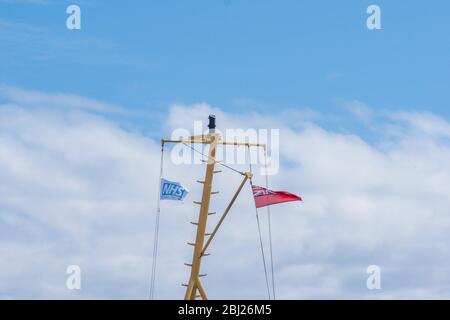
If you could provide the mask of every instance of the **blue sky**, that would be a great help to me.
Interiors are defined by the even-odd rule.
[[[151,113],[162,112],[170,104],[176,102],[193,103],[206,101],[227,110],[262,107],[270,112],[275,107],[292,108],[307,107],[326,112],[339,112],[340,99],[356,99],[384,109],[429,110],[448,118],[450,68],[448,32],[450,28],[450,4],[446,1],[376,1],[382,10],[382,31],[369,31],[366,27],[366,7],[374,1],[220,1],[136,1],[131,5],[125,5],[119,1],[79,1],[82,12],[82,31],[70,31],[65,28],[65,10],[70,1],[48,1],[1,1],[1,20],[13,24],[2,33],[17,33],[19,37],[0,42],[0,81],[9,85],[46,91],[71,92]]]
[[[265,1],[261,0],[119,1],[0,0],[0,261],[0,298],[147,298],[159,167],[159,139],[180,128],[192,129],[193,122],[215,112],[219,128],[251,128],[280,129],[280,171],[269,179],[271,188],[300,194],[305,202],[273,207],[275,274],[280,299],[347,298],[449,298],[450,229],[450,107],[450,3],[446,0],[420,1]],[[205,267],[208,276],[204,283],[213,298],[266,299],[251,193],[247,188],[231,213]],[[185,243],[193,239],[194,230],[188,222],[196,218],[196,209],[190,200],[197,200],[202,190],[194,181],[202,178],[203,166],[177,166],[167,158],[165,178],[181,181],[192,192],[186,204],[164,204],[163,210],[157,298],[181,298],[188,273],[183,264],[192,256]],[[239,179],[226,174],[213,182],[221,193],[214,205],[221,212]],[[76,292],[66,289],[66,266],[77,264],[83,269],[82,291]],[[79,4],[82,14],[82,30],[66,29],[67,5]],[[381,6],[382,30],[368,31],[366,9],[371,3]],[[367,266],[378,265],[382,271],[382,290],[366,290]],[[238,292],[231,287],[232,280],[242,285]]]

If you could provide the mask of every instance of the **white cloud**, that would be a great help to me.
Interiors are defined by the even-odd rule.
[[[24,89],[4,85],[0,85],[0,97],[18,105],[27,107],[64,108],[84,109],[90,111],[109,113],[126,113],[123,109],[117,106],[96,100],[83,97],[75,94],[59,93],[47,93],[39,91],[24,90]]]
[[[411,113],[405,112],[397,112],[392,115],[392,118],[403,122],[413,128],[417,130],[419,134],[425,134],[425,137],[433,137],[431,138],[439,137],[450,138],[450,128],[447,121],[434,115],[430,113],[419,113],[415,112]]]
[[[369,144],[360,137],[327,130],[299,118],[294,128],[287,123],[298,112],[288,111],[290,117],[250,114],[241,116],[202,104],[192,106],[174,105],[167,119],[167,128],[190,127],[194,120],[204,120],[209,113],[216,113],[219,128],[282,128],[282,166],[278,175],[270,178],[272,188],[301,194],[305,202],[273,206],[272,211],[276,279],[278,298],[449,298],[450,288],[446,273],[450,248],[448,232],[450,225],[450,146],[448,142],[449,123],[435,115],[404,112],[390,115],[380,126],[380,135],[375,144]],[[125,130],[105,117],[88,113],[89,108],[55,108],[61,96],[30,92],[44,98],[37,108],[11,95],[7,96],[15,103],[0,106],[0,283],[0,297],[8,298],[147,298],[148,286],[159,158],[158,142]],[[212,255],[205,259],[203,270],[210,275],[203,281],[211,298],[265,298],[265,287],[250,189],[245,188],[210,249]],[[175,166],[166,161],[165,177],[180,180],[192,191],[186,204],[163,203],[157,293],[159,298],[181,298],[189,270],[182,263],[189,260],[193,249],[184,244],[194,238],[194,229],[188,222],[196,217],[195,207],[190,201],[200,199],[200,186],[193,182],[203,176],[202,166]],[[225,170],[215,181],[215,187],[222,192],[213,202],[212,209],[220,212],[231,197],[241,177]],[[66,266],[78,263],[82,269],[82,291],[72,293],[65,288]],[[380,265],[382,272],[382,291],[366,290],[366,267],[373,264]],[[257,175],[254,183],[263,184],[263,178]],[[266,233],[265,211],[261,211]],[[210,229],[218,218],[213,216]]]
[[[354,101],[346,102],[344,104],[345,108],[355,115],[358,119],[364,122],[368,122],[372,118],[374,113],[372,109],[369,106],[362,102],[357,100],[352,100]]]

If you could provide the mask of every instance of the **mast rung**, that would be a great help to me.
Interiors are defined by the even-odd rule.
[[[197,180],[196,182],[202,184],[204,184],[206,182],[204,181]]]
[[[188,263],[184,263],[185,266],[192,267],[192,264]]]
[[[202,277],[204,277],[208,275],[206,274],[200,274],[197,276]]]
[[[195,201],[192,203],[196,204],[201,205],[202,203],[198,201]]]
[[[195,243],[192,243],[188,242],[187,244],[191,246],[195,246]]]
[[[209,138],[207,137],[209,136],[201,134],[203,135],[200,135],[192,136],[188,139],[191,140],[193,142],[203,143],[206,138]]]
[[[212,190],[211,195],[219,194],[219,191],[213,191]]]
[[[204,163],[212,162],[216,163],[220,163],[224,161],[222,160],[211,160],[213,159],[209,160],[202,159],[200,160]]]
[[[216,214],[216,212],[209,212],[208,215],[212,215]]]
[[[198,225],[198,223],[196,222],[191,221],[190,223],[194,225]]]

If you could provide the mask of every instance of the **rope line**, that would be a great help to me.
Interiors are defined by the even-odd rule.
[[[265,278],[268,296],[269,301],[271,298],[270,289],[268,276],[267,265],[265,255],[264,247],[262,237],[261,226],[258,211],[258,209],[255,204],[255,212],[257,223],[259,238],[260,246],[262,257],[262,262],[263,262]],[[252,174],[252,170],[251,157],[250,149],[248,146],[249,162],[249,169]],[[252,195],[253,193],[253,185],[252,178],[250,178],[250,184],[252,191]]]
[[[272,287],[273,292],[272,293],[273,298],[275,301],[275,284],[274,273],[273,252],[272,240],[271,223],[271,215],[270,206],[266,206],[267,210],[268,220],[269,242],[270,260],[271,267]],[[265,168],[265,178],[266,188],[267,190],[269,185],[268,176],[268,172],[267,165],[268,167],[267,158],[267,152],[266,148],[264,148]]]
[[[159,234],[160,214],[161,210],[160,209],[160,202],[161,184],[161,180],[163,176],[163,170],[164,148],[164,141],[161,144],[161,150],[160,171],[160,175],[158,183],[159,183],[159,189],[157,201],[157,209],[155,221],[154,238],[154,242],[152,260],[153,258],[152,265],[150,284],[150,295],[149,293],[150,300],[154,300],[155,284],[155,279],[157,263],[158,244],[159,240]]]
[[[208,158],[208,161],[213,161],[213,162],[226,168],[240,174],[241,175],[245,175],[245,173],[233,168],[218,161],[213,159],[208,155],[206,155],[202,152],[198,150],[194,147],[184,142],[182,142],[184,145],[190,148],[194,151],[200,154],[204,157]]]

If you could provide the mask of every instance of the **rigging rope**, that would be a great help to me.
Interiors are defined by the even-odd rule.
[[[215,163],[224,167],[235,172],[240,174],[241,175],[245,175],[245,173],[235,169],[218,161],[213,159],[208,155],[206,155],[202,152],[198,150],[194,147],[184,142],[182,142],[183,144],[184,145],[190,148],[195,152],[199,153],[200,154],[204,157],[208,158],[208,161],[211,160]]]
[[[275,283],[274,274],[273,253],[272,239],[271,224],[271,217],[270,206],[266,206],[267,210],[268,220],[269,242],[270,259],[271,267],[272,287],[273,292],[272,294],[274,301],[275,299]],[[265,169],[265,178],[266,188],[267,190],[269,185],[268,176],[268,172],[267,165],[268,167],[267,158],[267,150],[265,146],[264,151],[264,155],[265,161],[264,165]]]
[[[268,276],[267,265],[265,257],[264,247],[262,237],[261,226],[258,211],[258,209],[255,204],[255,212],[257,223],[259,238],[262,257],[263,264],[264,268],[265,278],[268,296],[269,300],[271,299],[270,289]],[[248,147],[249,161],[249,168],[251,174],[252,172],[251,155],[249,146],[247,146]],[[252,178],[250,178],[250,185],[252,189],[252,194],[253,192],[253,185]]]
[[[158,245],[159,239],[159,235],[160,209],[160,202],[161,184],[161,180],[163,176],[163,170],[164,148],[164,142],[161,142],[161,150],[160,171],[160,175],[158,183],[159,183],[159,189],[157,201],[157,208],[154,235],[153,258],[151,274],[150,285],[150,299],[152,300],[154,299],[155,283],[155,278],[157,262]]]

